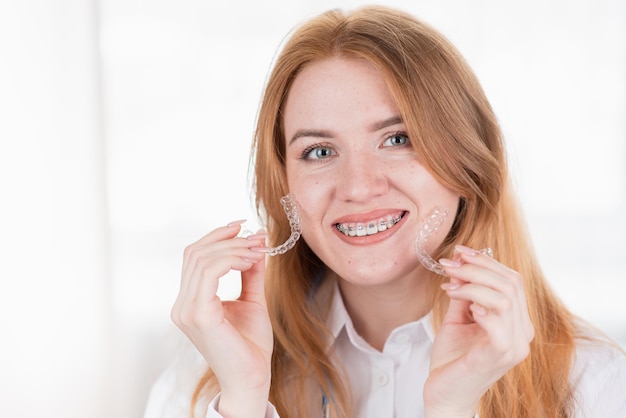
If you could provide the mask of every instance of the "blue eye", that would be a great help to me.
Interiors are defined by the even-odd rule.
[[[316,144],[306,148],[301,155],[301,159],[306,160],[320,160],[328,158],[336,154],[334,152],[330,147],[324,145]]]
[[[396,133],[384,140],[383,146],[389,146],[393,147],[406,145],[409,144],[409,139],[407,135],[403,133]]]

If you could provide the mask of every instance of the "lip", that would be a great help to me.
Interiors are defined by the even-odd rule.
[[[363,223],[380,218],[383,218],[389,215],[393,215],[401,213],[405,214],[409,212],[402,209],[380,209],[364,213],[347,215],[337,219],[333,222],[333,226],[337,224],[346,223]]]
[[[331,227],[335,234],[343,241],[351,245],[369,245],[377,243],[386,239],[397,232],[408,217],[410,212],[399,209],[382,209],[360,214],[353,214],[342,217],[333,222]],[[337,229],[336,225],[342,223],[365,223],[374,219],[383,218],[389,215],[396,215],[399,213],[403,214],[402,215],[401,219],[391,228],[373,235],[359,236],[348,236],[342,233]]]

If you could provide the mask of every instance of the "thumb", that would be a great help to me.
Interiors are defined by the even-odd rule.
[[[469,308],[472,302],[465,300],[450,298],[450,303],[443,321],[444,324],[466,324],[475,322]],[[450,277],[450,283],[461,285],[467,283],[462,280]]]

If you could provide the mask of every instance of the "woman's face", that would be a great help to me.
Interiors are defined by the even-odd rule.
[[[364,60],[333,58],[309,64],[295,79],[284,107],[284,129],[286,140],[286,166],[289,189],[297,201],[302,223],[302,236],[319,258],[342,278],[356,284],[381,284],[404,277],[410,279],[420,266],[414,250],[414,242],[425,217],[437,206],[444,206],[452,215],[456,212],[459,196],[436,181],[424,167],[410,144],[404,124],[380,73]],[[453,220],[449,217],[446,224],[426,247],[432,251],[443,240]]]

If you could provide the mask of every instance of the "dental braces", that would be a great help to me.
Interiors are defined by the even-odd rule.
[[[423,225],[418,232],[418,236],[415,241],[415,249],[420,263],[429,270],[439,275],[448,276],[443,266],[429,255],[425,248],[426,243],[438,230],[443,224],[448,214],[447,209],[440,207],[436,207],[425,220]],[[493,257],[493,252],[491,248],[485,248],[477,251],[478,253]]]
[[[418,259],[422,265],[431,271],[439,275],[448,276],[445,271],[444,267],[430,256],[425,247],[426,243],[439,229],[443,225],[445,220],[449,213],[448,210],[442,207],[436,207],[425,219],[423,224],[419,231],[414,245]],[[267,249],[266,254],[273,256],[285,253],[294,247],[296,243],[301,236],[301,221],[293,195],[287,194],[279,200],[289,221],[291,232],[290,236],[283,244]],[[493,252],[491,248],[485,248],[477,251],[477,252],[493,258]],[[244,236],[249,235],[252,231],[242,230]]]
[[[375,222],[371,222],[366,225],[342,224],[335,225],[338,230],[345,235],[352,236],[363,236],[370,235],[377,232],[381,232],[387,229],[391,228],[402,219],[402,216],[377,223]]]

